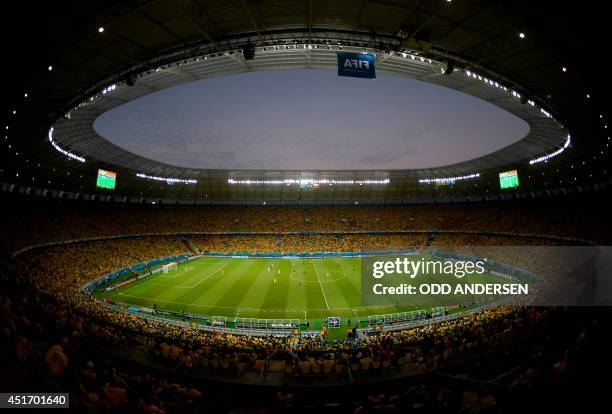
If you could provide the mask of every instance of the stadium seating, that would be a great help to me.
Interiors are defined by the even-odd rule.
[[[39,217],[24,208],[14,223],[3,223],[4,229],[15,236],[14,242],[3,241],[4,257],[10,256],[12,249],[33,244],[90,237],[103,239],[35,248],[18,254],[13,270],[4,271],[0,301],[3,318],[3,346],[15,349],[27,361],[43,370],[53,380],[74,388],[82,404],[96,408],[127,407],[154,412],[157,403],[168,409],[179,404],[191,404],[203,398],[203,392],[189,384],[175,384],[152,374],[145,379],[131,372],[112,371],[93,355],[99,350],[115,350],[124,358],[175,372],[182,376],[231,377],[247,382],[265,378],[331,377],[360,379],[373,376],[422,374],[506,347],[524,338],[523,333],[543,330],[557,317],[555,311],[545,308],[497,307],[454,320],[401,331],[373,334],[364,342],[323,342],[317,338],[257,337],[212,333],[176,326],[114,310],[102,304],[78,297],[79,287],[99,275],[146,260],[183,253],[189,248],[176,233],[189,233],[188,239],[202,251],[286,252],[355,251],[366,249],[390,249],[424,245],[457,247],[458,251],[469,255],[477,246],[540,245],[579,242],[554,238],[562,235],[588,239],[604,231],[592,223],[579,223],[566,216],[567,227],[554,226],[564,232],[547,237],[538,221],[542,216],[523,216],[525,211],[511,207],[505,211],[478,206],[360,208],[276,209],[257,208],[197,209],[172,207],[147,211],[146,219],[142,218],[143,211],[130,206],[114,206],[79,220],[70,212],[50,211]],[[536,374],[508,374],[503,380],[514,385],[528,383]],[[199,232],[229,232],[238,230],[255,232],[271,231],[275,234],[193,234]],[[474,229],[507,231],[515,234],[475,234]],[[507,250],[493,250],[496,260],[509,260]],[[551,365],[556,372],[564,370],[567,362],[557,359]],[[149,234],[126,238],[110,238],[127,232]],[[358,233],[365,230],[384,231],[388,234]],[[160,397],[160,392],[171,393],[171,398]],[[407,230],[423,230],[415,233],[401,233]],[[323,232],[295,234],[300,231]],[[33,235],[31,228],[41,229]],[[118,217],[109,221],[108,214]],[[554,275],[554,266],[547,270]]]
[[[265,232],[276,234],[299,232],[334,232],[339,233],[373,231],[404,231],[459,230],[508,232],[522,234],[573,237],[604,242],[612,229],[592,218],[606,216],[605,205],[569,199],[565,199],[563,205],[541,201],[527,201],[515,204],[510,203],[370,207],[366,206],[301,208],[295,207],[210,207],[121,205],[96,203],[89,203],[84,210],[78,202],[65,204],[50,200],[29,201],[13,200],[7,205],[11,219],[0,223],[0,232],[13,236],[0,241],[0,251],[5,257],[21,248],[34,244],[85,238],[107,237],[125,234],[185,234],[207,232]],[[258,250],[277,243],[272,237],[258,241]]]

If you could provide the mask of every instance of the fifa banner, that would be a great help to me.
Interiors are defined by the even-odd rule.
[[[417,303],[448,307],[460,306],[467,310],[488,303],[504,303],[518,305],[543,306],[612,306],[612,246],[439,246],[433,249],[397,255],[379,254],[363,255],[361,261],[361,288],[362,306],[385,308],[409,307]]]
[[[364,78],[372,79],[376,78],[375,71],[375,56],[371,54],[361,53],[346,53],[342,52],[337,54],[338,70],[338,76],[342,76]]]

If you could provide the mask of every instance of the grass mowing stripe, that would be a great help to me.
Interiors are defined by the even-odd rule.
[[[335,280],[332,284],[336,293],[340,300],[344,303],[343,307],[350,307],[361,304],[361,293],[351,281],[351,279],[356,279],[360,282],[358,275],[348,276],[354,273],[351,266],[341,263],[340,266],[335,265],[337,269],[344,274],[344,276]]]
[[[268,318],[265,314],[266,310],[265,299],[269,292],[273,287],[273,279],[277,276],[276,269],[268,271],[270,261],[266,259],[250,259],[253,265],[248,271],[252,278],[253,282],[242,298],[235,305],[237,309],[236,313],[238,317],[257,318]]]
[[[240,267],[237,270],[236,276],[233,281],[228,278],[230,284],[221,296],[220,295],[214,304],[223,306],[236,308],[245,296],[250,288],[254,283],[259,272],[257,270],[258,266],[257,265],[258,259],[246,259]]]
[[[272,270],[273,278],[270,282],[269,288],[261,303],[262,310],[261,314],[272,318],[283,318],[286,316],[286,312],[276,312],[272,315],[268,315],[265,311],[265,309],[287,309],[288,298],[289,294],[291,280],[291,272],[292,268],[290,260],[280,260],[276,269]],[[277,283],[272,282],[276,279]]]
[[[222,288],[223,276],[217,271],[213,276],[211,274],[218,265],[218,263],[212,263],[205,261],[198,263],[198,270],[202,278],[206,278],[204,282],[198,285],[196,289],[190,289],[186,291],[182,290],[169,289],[164,295],[163,299],[169,302],[174,302],[186,304],[185,308],[194,313],[202,313],[204,309],[206,315],[210,314],[211,307],[198,307],[192,305],[201,304],[209,305],[215,302]],[[227,260],[223,272],[232,272],[232,269],[240,266],[242,262],[238,261],[234,262]],[[168,303],[168,306],[175,307],[176,303]],[[210,275],[207,279],[204,275]]]
[[[291,309],[300,309],[302,313],[301,318],[305,318],[306,312],[302,310],[308,309],[308,291],[305,287],[308,283],[304,282],[303,265],[303,260],[299,259],[292,259],[288,261],[291,263],[290,286],[290,295],[291,299],[288,306]],[[295,317],[295,312],[292,312],[292,317]]]

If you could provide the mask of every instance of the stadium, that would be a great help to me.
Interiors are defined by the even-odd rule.
[[[610,362],[607,337],[612,300],[610,234],[611,189],[606,70],[594,69],[606,39],[603,12],[555,4],[554,19],[547,3],[458,0],[279,1],[275,0],[135,0],[17,6],[3,30],[9,42],[4,104],[0,196],[5,213],[0,228],[0,289],[2,366],[0,408],[60,407],[78,412],[229,412],[233,413],[320,412],[509,412],[518,410],[598,410],[603,399]]]

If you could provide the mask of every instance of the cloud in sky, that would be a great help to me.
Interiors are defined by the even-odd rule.
[[[287,169],[298,170],[407,169],[436,167],[464,161],[485,155],[518,141],[528,133],[529,127],[524,121],[502,109],[460,92],[407,78],[381,75],[375,80],[339,78],[333,70],[302,69],[270,72],[253,72],[196,81],[152,93],[102,114],[94,123],[95,130],[106,139],[127,150],[148,158],[183,167],[221,169]]]

